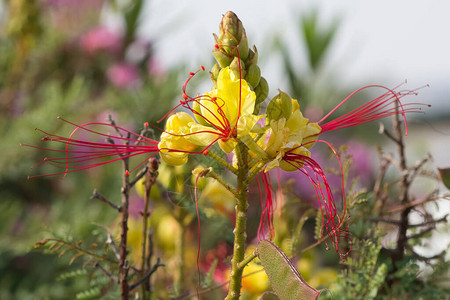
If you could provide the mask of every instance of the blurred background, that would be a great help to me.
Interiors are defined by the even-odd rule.
[[[145,121],[160,127],[157,122],[180,98],[188,73],[204,65],[208,71],[213,65],[213,32],[217,32],[221,17],[228,10],[234,11],[244,23],[250,45],[257,45],[262,74],[270,84],[269,100],[280,88],[299,100],[304,116],[316,121],[355,89],[368,84],[380,84],[392,88],[407,81],[405,89],[421,88],[411,101],[432,104],[425,114],[408,116],[409,133],[405,140],[411,165],[430,152],[434,160],[426,166],[430,173],[450,166],[450,56],[450,42],[448,38],[450,2],[446,1],[379,1],[372,3],[353,0],[337,1],[231,1],[91,0],[4,0],[0,3],[0,151],[0,299],[75,299],[115,299],[118,290],[91,269],[83,268],[82,258],[69,265],[70,257],[54,255],[32,247],[37,241],[50,236],[88,245],[104,243],[106,232],[116,235],[117,212],[90,197],[95,188],[113,202],[120,202],[120,163],[72,174],[63,180],[58,176],[26,179],[30,175],[55,173],[55,169],[46,165],[30,170],[49,153],[19,144],[49,147],[40,140],[43,136],[36,128],[65,137],[74,129],[55,117],[61,116],[78,124],[95,121],[107,122],[109,114],[122,127],[139,133]],[[173,275],[196,271],[197,233],[189,168],[212,163],[191,157],[189,164],[182,169],[161,165],[158,189],[153,194],[151,226],[154,234],[156,252],[167,266],[157,279],[162,298],[180,295],[180,277]],[[282,218],[276,217],[277,242],[289,256],[295,256],[302,276],[315,287],[328,287],[342,268],[334,251],[314,250],[301,255],[292,244],[306,246],[313,242],[314,220],[306,221],[302,240],[294,242],[300,216],[308,216],[310,207],[317,207],[304,179],[282,173],[286,201],[296,208]],[[205,232],[201,247],[202,259],[200,266],[202,272],[214,271],[211,281],[219,284],[225,282],[227,257],[231,254],[233,207],[217,184],[206,182],[201,186],[203,206],[201,216]],[[385,153],[395,152],[396,147],[378,132],[378,123],[340,132],[330,138],[337,147],[346,145],[354,167],[348,175],[369,192],[374,187],[380,164],[377,147],[383,147]],[[416,245],[419,253],[438,253],[449,246],[448,223]],[[247,299],[252,299],[269,287],[265,278],[248,279],[244,284]],[[439,182],[428,178],[413,185],[419,198],[442,186]],[[211,88],[209,77],[200,75],[190,82],[190,94],[201,93]],[[250,210],[251,219],[249,243],[255,242],[259,219],[256,199]],[[450,210],[449,200],[439,200],[430,208],[435,218],[443,218]],[[185,271],[177,269],[178,242],[175,236],[184,236]],[[143,200],[138,190],[133,193],[131,205],[138,220]],[[433,274],[420,261],[411,274]],[[355,99],[356,104],[379,95],[369,90]],[[315,153],[318,162],[329,162],[329,153],[324,149]],[[207,299],[221,298],[221,289],[216,289]],[[363,232],[372,225],[368,222],[358,228]],[[418,220],[424,215],[419,213],[411,219]],[[156,129],[151,135],[156,138],[159,133]],[[395,171],[387,177],[395,178]]]

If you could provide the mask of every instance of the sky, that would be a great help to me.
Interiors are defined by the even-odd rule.
[[[155,38],[158,42],[154,44],[164,66],[170,66],[182,62],[195,70],[201,64],[207,64],[211,62],[209,55],[213,42],[212,33],[217,31],[222,14],[229,10],[234,11],[244,23],[250,43],[257,45],[261,58],[262,73],[272,85],[283,88],[283,78],[277,60],[271,55],[270,42],[275,34],[287,42],[294,57],[297,50],[301,55],[302,48],[296,33],[298,18],[302,13],[317,9],[321,23],[325,26],[329,24],[336,18],[341,19],[341,26],[327,61],[340,83],[346,86],[352,86],[373,83],[386,85],[392,87],[406,80],[410,89],[427,85],[431,87],[420,91],[422,100],[432,104],[430,114],[450,114],[450,40],[448,33],[450,26],[450,1],[442,0],[426,1],[422,0],[370,1],[346,0],[335,1],[317,0],[278,0],[244,1],[232,0],[222,1],[200,0],[152,0],[147,3],[143,19],[142,36]]]

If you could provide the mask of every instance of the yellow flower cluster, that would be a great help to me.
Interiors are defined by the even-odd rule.
[[[298,170],[288,162],[282,160],[285,154],[290,153],[310,156],[309,149],[322,128],[316,123],[309,123],[308,119],[303,116],[297,101],[289,98],[289,112],[276,119],[271,119],[269,110],[266,116],[266,126],[262,128],[256,123],[265,116],[253,115],[256,97],[247,82],[234,73],[230,68],[226,67],[221,70],[218,76],[216,89],[195,98],[191,98],[192,104],[192,109],[195,119],[185,112],[180,112],[173,115],[167,120],[165,132],[161,136],[159,147],[162,159],[169,164],[180,165],[187,162],[188,154],[193,152],[197,148],[202,150],[217,142],[224,152],[231,153],[239,140],[247,144],[255,156],[259,155],[263,161],[267,163],[265,171],[278,167],[288,171]],[[256,132],[261,133],[260,139],[255,143]],[[269,109],[276,107],[269,104]]]
[[[320,126],[316,123],[308,123],[309,120],[302,115],[298,102],[294,99],[292,99],[292,113],[288,119],[284,118],[280,118],[279,120],[269,120],[269,124],[268,137],[262,146],[265,151],[271,160],[266,166],[266,171],[279,167],[286,171],[292,171],[299,170],[295,167],[282,159],[287,152],[294,154],[299,154],[310,157],[310,153],[309,149],[313,146],[312,140],[313,142],[321,131]]]

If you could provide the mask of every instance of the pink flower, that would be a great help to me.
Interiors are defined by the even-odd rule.
[[[93,54],[100,51],[104,51],[112,55],[117,54],[121,50],[122,44],[122,39],[120,35],[116,33],[105,27],[99,27],[89,31],[80,37],[79,46],[81,49],[89,54]]]
[[[139,71],[137,67],[133,65],[125,63],[119,63],[121,64],[116,64],[110,67],[107,72],[107,76],[110,81],[118,88],[137,88],[140,84],[140,80]]]

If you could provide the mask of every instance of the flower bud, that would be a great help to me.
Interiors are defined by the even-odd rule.
[[[213,81],[217,81],[218,76],[221,69],[221,67],[216,63],[212,68],[210,72],[210,76]]]
[[[258,52],[256,46],[253,46],[253,50],[248,49],[250,50],[249,51],[247,59],[245,61],[247,65],[257,64],[258,62]]]
[[[241,78],[245,78],[246,75],[245,66],[244,62],[237,57],[235,57],[231,63],[230,66],[231,71],[233,72],[236,77]]]
[[[242,23],[236,15],[232,12],[228,11],[223,17],[221,22],[219,26],[220,30],[219,29],[218,45],[223,47],[223,51],[230,55],[234,56],[238,56],[245,61],[248,55],[248,40]]]
[[[261,76],[261,71],[259,67],[257,65],[253,64],[249,66],[248,65],[247,74],[245,77],[246,81],[250,84],[253,89],[258,86]]]
[[[269,87],[267,82],[265,78],[264,77],[260,77],[259,83],[254,90],[256,95],[256,102],[254,103],[258,104],[262,103],[267,97],[269,92]]]
[[[246,60],[249,54],[248,41],[245,30],[242,23],[234,13],[229,11],[224,15],[220,24],[219,25],[219,35],[214,34],[214,37],[216,45],[213,50],[213,54],[221,67],[223,68],[230,65],[234,57],[238,57],[242,60]]]
[[[272,120],[279,120],[284,117],[287,121],[289,119],[292,113],[292,99],[286,93],[279,91],[279,94],[276,96],[270,101],[266,111],[267,117]]]
[[[213,51],[213,55],[218,63],[219,63],[220,67],[224,68],[228,66],[229,66],[233,59],[233,56],[229,55],[223,51],[222,47],[216,48],[218,47],[214,47]],[[217,37],[218,36],[214,35],[216,39],[216,43],[218,43]]]

